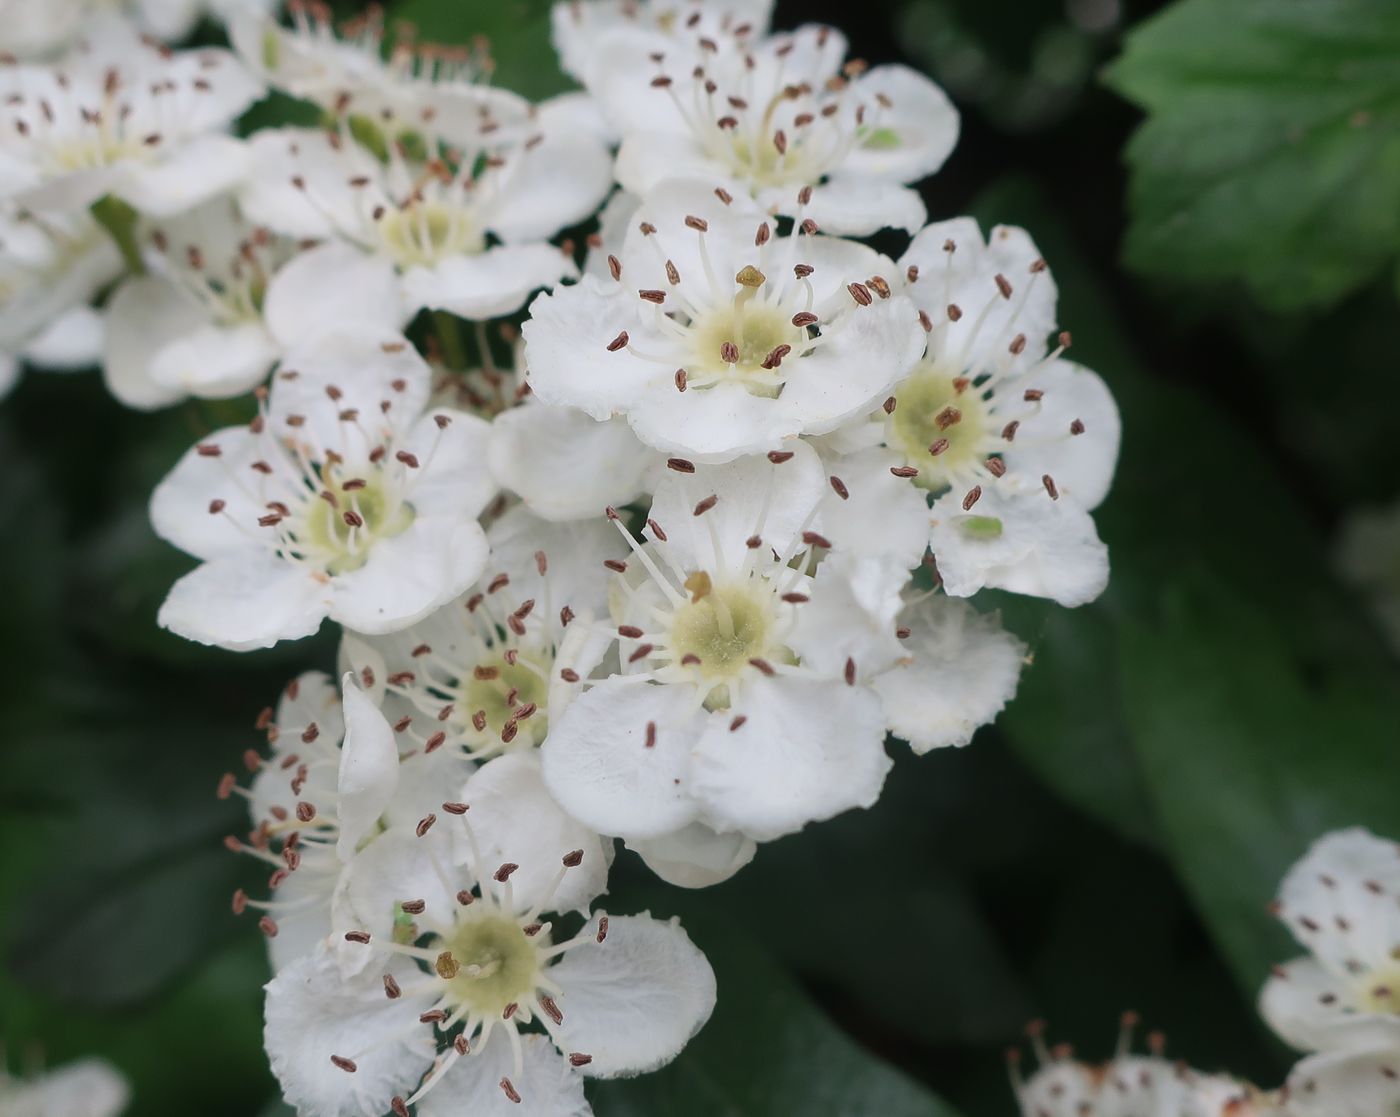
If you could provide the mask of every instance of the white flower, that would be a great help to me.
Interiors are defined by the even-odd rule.
[[[1304,1051],[1345,1051],[1384,1049],[1400,1055],[1400,959],[1393,953],[1400,942],[1400,846],[1357,828],[1327,833],[1288,873],[1280,888],[1276,909],[1279,917],[1310,954],[1277,968],[1261,993],[1260,1010],[1267,1021],[1284,1040]]]
[[[1400,654],[1400,502],[1385,508],[1366,509],[1352,513],[1344,523],[1336,550],[1336,565],[1342,575],[1365,595],[1373,614],[1393,648]]]
[[[524,328],[529,383],[543,402],[580,408],[599,420],[624,413],[642,442],[701,461],[723,461],[772,448],[797,434],[821,434],[873,409],[918,360],[924,341],[914,308],[905,296],[890,292],[894,263],[861,244],[802,232],[778,237],[766,217],[751,201],[698,183],[676,182],[660,186],[635,215],[611,283],[587,277],[578,285],[536,298]]]
[[[592,89],[617,71],[613,41],[636,38],[662,48],[683,45],[703,30],[760,36],[767,32],[773,0],[559,0],[551,10],[552,37],[563,71]]]
[[[132,26],[113,18],[94,20],[84,45],[53,66],[17,65],[0,71],[5,120],[0,135],[0,193],[36,210],[77,209],[110,195],[145,213],[165,217],[185,210],[232,187],[248,169],[244,144],[224,133],[231,122],[260,95],[261,87],[228,51],[207,48],[175,52],[143,40]]]
[[[958,115],[944,93],[925,76],[898,64],[869,69],[854,61],[843,66],[846,38],[829,27],[807,26],[755,42],[733,34],[693,33],[701,46],[677,51],[646,50],[636,41],[609,53],[610,68],[634,71],[647,82],[644,90],[604,78],[597,93],[612,116],[639,112],[631,103],[648,98],[650,118],[625,127],[615,173],[623,188],[642,197],[667,178],[731,179],[742,184],[767,212],[813,220],[828,232],[863,236],[890,225],[914,233],[927,216],[918,193],[906,186],[938,170],[958,139]],[[799,201],[803,187],[815,188]]]
[[[203,562],[175,584],[160,611],[160,624],[190,639],[241,651],[312,634],[327,616],[362,633],[382,633],[410,625],[460,594],[483,571],[487,555],[485,536],[475,518],[493,494],[484,459],[487,424],[472,416],[440,409],[423,414],[431,374],[421,358],[398,335],[348,326],[294,348],[278,372],[264,413],[247,427],[220,430],[191,449],[152,495],[151,518],[157,533]]]
[[[1315,1054],[1301,1060],[1290,1073],[1280,1111],[1281,1117],[1389,1117],[1400,1112],[1400,1048],[1392,1046],[1373,1050],[1345,1050]],[[1255,1117],[1251,1110],[1245,1110],[1240,1117]],[[1237,1117],[1233,1112],[1225,1117]]]
[[[24,61],[40,60],[58,53],[78,36],[85,20],[91,15],[94,5],[92,0],[0,0],[0,54]]]
[[[129,278],[115,291],[108,306],[104,369],[109,388],[123,404],[144,409],[165,406],[186,397],[223,398],[242,394],[263,381],[280,355],[296,342],[346,321],[398,330],[404,323],[393,273],[348,246],[332,243],[297,254],[291,242],[247,222],[231,199],[217,199],[180,217],[141,226],[142,239],[152,247],[145,257],[149,274]]]
[[[917,304],[928,332],[925,358],[892,390],[882,409],[866,424],[853,424],[828,441],[829,471],[849,489],[849,502],[827,500],[833,540],[857,551],[890,546],[907,562],[917,561],[924,549],[912,526],[915,502],[878,475],[884,469],[932,499],[928,536],[946,592],[965,597],[986,586],[1051,598],[1070,607],[1096,598],[1108,581],[1108,557],[1089,513],[1108,492],[1117,455],[1120,427],[1114,400],[1097,375],[1060,357],[1069,335],[1047,354],[1044,340],[1054,327],[1056,291],[1048,271],[1025,231],[999,225],[985,244],[975,221],[963,218],[922,229],[900,261],[907,289]],[[887,524],[879,535],[868,529]]]
[[[28,1081],[12,1078],[0,1066],[0,1117],[116,1117],[126,1109],[131,1089],[120,1073],[103,1059],[89,1058],[73,1062]]]
[[[590,214],[607,190],[609,162],[605,150],[592,139],[549,132],[541,121],[540,131],[505,142],[486,130],[474,147],[410,159],[398,144],[390,144],[384,161],[343,134],[293,128],[263,131],[253,138],[254,170],[242,201],[252,219],[294,237],[335,237],[346,241],[398,271],[405,310],[441,309],[470,318],[491,318],[518,310],[531,292],[577,274],[572,261],[546,239]]]
[[[651,1071],[671,1060],[711,1014],[715,996],[714,976],[706,960],[674,921],[596,915],[576,934],[557,942],[547,892],[523,901],[514,886],[519,865],[508,861],[492,872],[476,871],[477,892],[444,875],[430,894],[408,892],[400,881],[384,879],[377,908],[406,913],[411,922],[389,939],[350,928],[347,932],[372,960],[348,976],[325,947],[281,972],[268,986],[266,1046],[287,1098],[305,1117],[374,1117],[388,1108],[401,1115],[412,1105],[427,1117],[487,1113],[588,1114],[581,1076],[610,1077]],[[552,861],[551,883],[558,885],[587,858],[575,849]],[[521,1033],[537,1022],[547,1034]]]
[[[614,586],[613,625],[604,632],[619,641],[620,672],[593,681],[551,729],[542,749],[546,782],[563,809],[600,832],[621,836],[630,843],[666,837],[700,822],[711,830],[767,841],[848,809],[873,804],[887,771],[882,704],[857,661],[823,655],[824,628],[809,636],[798,618],[830,588],[808,572],[820,539],[805,529],[824,488],[820,466],[812,450],[797,442],[790,451],[709,468],[677,460],[655,491],[644,545],[631,540],[635,554]]]
[[[102,318],[87,305],[99,290],[121,273],[121,258],[111,238],[86,212],[42,213],[3,204],[0,208],[0,395],[14,382],[21,356],[31,364],[60,368],[82,367],[95,362],[101,349]]]

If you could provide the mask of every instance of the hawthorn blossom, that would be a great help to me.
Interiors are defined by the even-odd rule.
[[[1283,1095],[1285,1100],[1281,1108],[1284,1117],[1382,1117],[1400,1112],[1400,1047],[1388,1046],[1383,1048],[1328,1051],[1306,1057],[1291,1070]],[[1243,1117],[1254,1117],[1246,1111]]]
[[[907,185],[936,172],[956,145],[959,116],[944,93],[925,76],[905,66],[889,65],[868,69],[858,61],[845,62],[846,38],[833,28],[811,25],[754,42],[748,35],[696,32],[697,47],[667,52],[635,38],[624,46],[608,43],[610,67],[646,76],[646,89],[605,78],[596,90],[605,115],[647,114],[624,129],[615,172],[623,188],[641,197],[667,179],[732,180],[742,184],[764,210],[776,215],[812,220],[832,234],[865,235],[890,225],[914,233],[927,219],[923,200]]]
[[[131,1093],[128,1083],[116,1069],[104,1060],[88,1058],[78,1060],[29,1079],[13,1078],[0,1064],[0,1117],[117,1117],[126,1109]]]
[[[523,328],[529,385],[544,403],[577,407],[600,421],[622,413],[643,443],[705,463],[769,450],[799,434],[823,434],[873,409],[917,362],[925,340],[912,303],[890,286],[897,269],[887,258],[856,242],[815,235],[806,224],[789,236],[778,236],[760,208],[720,186],[675,181],[657,188],[635,215],[609,283],[586,275],[580,284],[538,297]]]
[[[229,52],[211,47],[176,52],[141,37],[132,25],[112,16],[93,20],[81,45],[53,65],[21,64],[0,69],[5,127],[0,130],[0,195],[33,210],[74,210],[110,196],[143,213],[171,217],[233,187],[248,169],[244,143],[225,134],[231,122],[261,94],[261,86]],[[112,221],[127,220],[107,207]]]
[[[1372,614],[1394,650],[1400,655],[1400,502],[1385,508],[1370,508],[1353,512],[1344,523],[1335,551],[1335,564],[1342,576],[1360,591],[1370,606]]]
[[[558,939],[548,892],[523,900],[514,886],[519,864],[507,861],[491,872],[474,853],[475,882],[444,874],[432,890],[416,891],[418,883],[384,879],[376,908],[400,913],[405,921],[391,938],[350,927],[344,937],[365,951],[369,962],[348,976],[325,946],[284,970],[267,986],[266,1047],[287,1099],[306,1117],[373,1117],[387,1109],[434,1117],[491,1111],[586,1115],[590,1111],[583,1094],[583,1076],[611,1077],[644,1073],[668,1063],[709,1017],[715,998],[714,974],[676,921],[594,914],[577,933]],[[553,859],[552,884],[562,883],[587,857],[582,850],[566,850]]]
[[[1325,834],[1288,873],[1280,887],[1276,908],[1277,915],[1309,953],[1277,968],[1260,995],[1260,1010],[1266,1021],[1286,1042],[1303,1051],[1344,1052],[1385,1051],[1400,1067],[1400,960],[1394,951],[1400,943],[1400,847],[1359,827]]]
[[[313,634],[327,616],[362,633],[382,633],[412,624],[460,594],[484,569],[488,545],[475,518],[495,493],[484,464],[486,424],[473,416],[444,409],[423,410],[430,386],[430,369],[402,338],[393,333],[347,325],[292,348],[283,362],[263,409],[251,425],[217,431],[191,449],[153,493],[150,515],[157,534],[201,560],[201,565],[175,583],[160,611],[159,623],[186,638],[241,651]]]
[[[39,367],[62,369],[85,367],[97,359],[102,344],[103,318],[89,305],[98,292],[121,273],[121,257],[111,238],[86,212],[46,213],[0,204],[0,396],[10,389],[18,377],[21,359]]]
[[[608,189],[610,160],[600,141],[555,127],[552,116],[541,114],[531,132],[499,137],[490,118],[478,118],[474,139],[440,146],[432,136],[419,140],[419,151],[393,142],[379,155],[355,142],[348,126],[338,133],[292,128],[261,131],[250,141],[255,162],[242,203],[252,219],[284,234],[301,238],[339,238],[375,259],[387,273],[398,275],[404,309],[409,314],[428,307],[480,320],[510,313],[522,306],[531,292],[577,275],[573,262],[547,239],[591,214]]]
[[[566,811],[593,828],[637,843],[668,837],[697,824],[728,837],[737,860],[750,851],[746,840],[768,840],[854,807],[873,804],[890,764],[883,747],[885,724],[880,698],[852,659],[833,663],[820,646],[825,631],[807,632],[798,618],[828,587],[809,572],[819,540],[806,527],[824,485],[816,454],[797,442],[792,450],[705,469],[677,459],[656,489],[643,544],[624,533],[634,552],[617,577],[609,636],[618,641],[619,670],[604,678],[592,678],[551,729],[542,748],[546,785]]]
[[[224,398],[242,394],[264,381],[275,362],[292,344],[346,320],[398,330],[404,323],[393,280],[348,246],[330,243],[298,254],[292,242],[247,223],[231,199],[223,197],[176,218],[142,227],[148,274],[129,277],[117,289],[109,302],[103,366],[108,387],[123,404],[142,409],[166,406],[185,397]]]
[[[832,478],[851,489],[848,509],[829,499],[833,539],[857,549],[875,544],[867,529],[871,523],[901,524],[895,535],[896,552],[911,565],[931,546],[945,591],[963,597],[987,587],[1051,598],[1070,607],[1099,596],[1108,578],[1108,557],[1089,512],[1107,495],[1117,455],[1120,425],[1113,399],[1098,375],[1060,357],[1070,338],[1064,333],[1048,353],[1043,340],[1054,330],[1056,290],[1048,270],[1025,231],[999,225],[985,242],[974,220],[961,218],[922,229],[900,261],[906,289],[917,304],[927,333],[925,354],[869,421],[846,428],[826,446]],[[926,538],[915,529],[915,511],[931,497]],[[905,482],[907,492],[877,478],[885,470]]]

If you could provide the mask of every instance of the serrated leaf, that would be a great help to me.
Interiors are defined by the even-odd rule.
[[[1400,8],[1385,0],[1181,0],[1129,34],[1124,54],[1107,72],[1108,84],[1146,110],[1147,119],[1127,147],[1132,221],[1125,248],[1128,264],[1150,277],[1191,283],[1244,283],[1265,306],[1284,311],[1332,303],[1392,265],[1400,243],[1400,60]]]

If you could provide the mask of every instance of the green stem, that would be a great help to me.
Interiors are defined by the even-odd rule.
[[[467,359],[460,331],[459,320],[452,313],[442,310],[433,310],[432,315],[434,329],[442,348],[443,359],[448,368],[459,371],[467,369]]]
[[[118,248],[128,271],[134,275],[143,275],[146,270],[136,240],[136,226],[139,216],[130,205],[115,196],[105,195],[91,205],[90,211],[95,220],[109,233]]]

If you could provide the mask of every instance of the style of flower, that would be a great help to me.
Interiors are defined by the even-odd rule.
[[[142,227],[148,273],[127,278],[113,294],[107,309],[103,368],[108,387],[123,404],[143,409],[165,406],[191,395],[203,398],[225,398],[243,394],[264,381],[281,354],[298,341],[346,321],[398,330],[404,323],[392,277],[347,245],[331,244],[298,254],[292,243],[246,221],[231,198],[221,198],[168,221],[156,221]]]
[[[752,201],[711,185],[675,181],[659,187],[635,214],[620,257],[612,261],[612,283],[587,277],[578,285],[536,298],[523,329],[529,384],[542,402],[579,408],[600,421],[623,413],[640,439],[658,449],[706,463],[768,451],[798,434],[822,434],[875,408],[920,357],[924,340],[913,304],[891,287],[894,263],[859,243],[813,234],[805,222],[791,236],[777,236],[768,218]]]
[[[113,16],[90,20],[83,43],[60,61],[48,66],[25,64],[0,69],[5,127],[0,130],[0,195],[33,210],[75,210],[110,196],[143,213],[162,217],[180,213],[233,187],[247,171],[247,152],[242,142],[226,134],[231,122],[261,94],[261,87],[230,52],[211,47],[178,52],[142,38],[133,26]]]
[[[368,962],[348,976],[325,946],[279,973],[267,987],[266,1047],[286,1097],[306,1117],[374,1117],[386,1109],[432,1117],[493,1111],[584,1116],[591,1112],[583,1094],[583,1076],[612,1077],[650,1072],[670,1061],[707,1020],[715,1002],[714,976],[706,959],[674,921],[596,914],[575,934],[557,940],[550,888],[524,899],[515,888],[515,861],[484,872],[479,852],[473,856],[475,884],[444,874],[431,892],[409,892],[418,882],[382,881],[377,907],[399,913],[400,923],[392,938],[350,927],[344,937],[365,952]],[[551,885],[562,883],[586,859],[583,850],[566,850],[552,859]],[[471,817],[465,802],[448,812]]]
[[[361,633],[382,633],[410,625],[462,593],[484,570],[488,546],[476,517],[494,494],[484,462],[487,425],[476,417],[439,408],[423,414],[430,383],[430,370],[402,337],[392,333],[348,325],[293,348],[285,357],[261,412],[248,427],[222,429],[195,445],[153,493],[150,516],[158,534],[201,560],[201,566],[175,583],[159,613],[160,624],[187,638],[236,650],[263,647],[314,633],[327,616]]]

